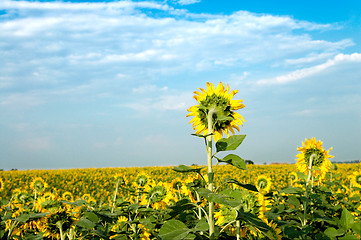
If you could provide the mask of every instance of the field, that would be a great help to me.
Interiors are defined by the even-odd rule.
[[[355,180],[361,164],[335,164],[322,181],[314,181],[312,188],[305,185],[305,176],[296,173],[297,169],[295,164],[280,164],[276,165],[247,165],[247,170],[242,170],[230,165],[215,165],[214,193],[206,189],[208,179],[205,166],[154,167],[134,168],[103,168],[52,170],[0,171],[1,187],[1,215],[0,236],[5,239],[207,239],[208,223],[206,206],[210,201],[215,203],[215,220],[216,230],[213,238],[226,239],[360,239],[361,221],[360,187]],[[267,187],[261,191],[258,187],[260,180],[265,180]]]

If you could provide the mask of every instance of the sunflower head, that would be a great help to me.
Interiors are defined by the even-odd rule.
[[[148,174],[144,173],[140,173],[137,177],[135,181],[137,183],[139,187],[144,187],[150,180],[150,178]]]
[[[207,82],[207,89],[200,88],[200,91],[195,91],[193,97],[197,100],[199,104],[191,107],[187,110],[190,113],[186,117],[192,116],[193,118],[190,122],[192,124],[196,134],[201,134],[205,135],[213,132],[213,140],[217,141],[222,138],[223,132],[229,137],[229,131],[234,135],[234,129],[240,130],[238,126],[243,124],[245,121],[243,117],[235,111],[245,107],[242,100],[232,100],[233,96],[239,91],[235,90],[229,92],[229,86],[226,86],[220,82],[216,89],[212,83]],[[209,114],[212,119],[212,126],[208,126],[208,118]]]
[[[256,186],[259,191],[265,193],[263,192],[268,192],[271,188],[272,182],[271,178],[265,175],[260,175],[259,177],[258,175],[256,182]]]
[[[305,139],[305,142],[302,142],[302,147],[298,147],[297,150],[302,152],[295,156],[297,157],[296,161],[297,161],[296,165],[299,171],[305,173],[303,174],[308,174],[309,167],[311,158],[312,160],[311,169],[315,177],[319,176],[322,180],[326,174],[331,168],[333,164],[329,160],[329,158],[335,157],[328,154],[332,149],[331,147],[328,151],[324,150],[322,146],[323,142],[318,141],[314,138],[309,139]]]
[[[116,174],[114,177],[116,181],[117,181],[119,186],[122,186],[127,184],[127,180],[126,179],[122,174]]]
[[[44,236],[49,238],[56,239],[60,239],[60,232],[59,227],[61,226],[62,230],[65,232],[69,230],[73,225],[75,221],[71,214],[71,213],[64,209],[59,209],[59,210],[55,212],[50,214],[46,217],[45,222],[42,226],[42,227],[41,231],[44,232]]]
[[[71,192],[67,191],[62,194],[62,198],[66,200],[67,201],[73,201],[73,196]]]
[[[289,175],[289,179],[293,182],[294,182],[298,181],[298,177],[296,173],[297,172],[293,172]]]
[[[37,192],[43,192],[48,186],[48,184],[40,177],[36,177],[31,183],[30,185],[32,189],[33,189]]]

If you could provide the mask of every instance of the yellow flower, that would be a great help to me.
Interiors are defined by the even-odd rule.
[[[31,183],[30,185],[32,189],[36,190],[38,193],[44,191],[48,186],[48,184],[40,177],[36,177]]]
[[[4,188],[4,183],[1,177],[0,179],[0,193]]]
[[[242,100],[232,100],[233,96],[239,91],[237,90],[229,91],[229,86],[225,87],[225,85],[220,82],[216,89],[212,83],[207,82],[207,89],[199,88],[202,91],[195,91],[193,97],[198,101],[199,105],[192,106],[187,111],[190,113],[186,117],[193,116],[193,119],[188,123],[192,123],[193,129],[196,130],[195,134],[201,134],[205,135],[208,134],[208,117],[209,111],[213,113],[212,117],[213,121],[213,137],[216,142],[223,137],[223,131],[228,137],[230,132],[234,135],[234,129],[240,131],[238,125],[243,125],[244,119],[240,114],[234,111],[245,107]]]
[[[314,137],[310,139],[305,139],[305,142],[302,142],[302,147],[298,147],[296,150],[302,152],[296,155],[297,159],[295,160],[297,161],[296,165],[299,171],[305,173],[303,174],[308,174],[310,158],[313,156],[312,166],[313,174],[315,177],[319,176],[322,180],[326,174],[331,168],[333,164],[328,159],[335,157],[328,154],[332,149],[331,147],[328,151],[324,150],[322,146],[323,142],[317,141]]]
[[[67,191],[62,194],[62,198],[66,200],[67,201],[73,201],[73,196],[71,192]]]
[[[264,193],[269,191],[271,187],[272,183],[272,182],[271,178],[266,176],[267,175],[261,175],[257,177],[256,184],[257,189],[261,192]]]
[[[353,172],[353,174],[351,178],[352,185],[355,186],[353,187],[361,188],[361,171],[357,171],[359,172]]]

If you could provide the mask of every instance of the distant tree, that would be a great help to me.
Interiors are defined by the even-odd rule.
[[[254,165],[254,162],[250,160],[245,160],[245,163],[248,165]]]

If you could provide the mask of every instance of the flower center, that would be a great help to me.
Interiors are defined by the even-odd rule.
[[[231,106],[229,106],[229,101],[228,99],[213,93],[212,95],[207,95],[205,99],[201,101],[199,106],[198,113],[199,117],[201,120],[203,125],[207,127],[208,129],[208,121],[207,117],[209,110],[214,108],[215,112],[212,117],[212,121],[214,125],[213,129],[216,131],[226,129],[234,118],[232,115]]]
[[[310,158],[312,154],[315,154],[315,158],[314,156],[312,163],[312,166],[320,167],[324,161],[325,160],[324,155],[323,151],[322,153],[318,148],[309,148],[311,149],[307,149],[304,155],[305,157],[305,161],[308,167],[310,159]]]

